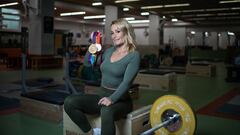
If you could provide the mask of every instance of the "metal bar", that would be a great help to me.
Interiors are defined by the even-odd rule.
[[[69,93],[75,94],[79,93],[77,91],[73,85],[70,79],[69,72],[69,55],[70,54],[66,53],[65,62],[65,79],[64,77],[65,81],[65,84],[67,92],[68,90],[69,92],[71,88],[71,92]]]
[[[22,93],[27,93],[26,78],[26,54],[22,53],[22,69],[21,73],[22,87]]]
[[[161,123],[154,127],[142,133],[141,135],[150,135],[157,130],[163,127],[165,127],[171,122],[174,120],[178,119],[180,116],[179,114],[174,114],[176,115],[172,115],[174,116],[169,118],[171,119],[165,121],[162,123]]]

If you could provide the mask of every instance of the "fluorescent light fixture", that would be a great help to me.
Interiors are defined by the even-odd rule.
[[[234,15],[239,15],[239,13],[219,13],[216,15],[221,16]]]
[[[215,8],[211,9],[206,9],[206,11],[222,11],[229,10],[229,8]]]
[[[131,2],[140,1],[138,0],[116,0],[115,3],[120,3]]]
[[[129,8],[123,8],[123,11],[129,11]]]
[[[179,20],[176,18],[171,19],[172,22],[177,22]]]
[[[188,3],[184,3],[180,4],[175,4],[165,5],[163,6],[167,8],[170,7],[179,7],[190,6],[190,4]]]
[[[206,18],[202,18],[204,17],[200,18],[189,18],[184,20],[193,21],[197,21],[206,20]]]
[[[94,2],[93,1],[92,6],[98,6],[102,5],[102,2]]]
[[[150,15],[149,14],[149,12],[141,12],[141,15],[144,16]]]
[[[240,2],[239,0],[230,0],[226,1],[221,1],[218,3],[222,4],[229,3],[233,3]]]
[[[215,14],[198,14],[195,16],[200,17],[213,16],[215,16]]]
[[[236,35],[232,32],[227,32],[228,35],[232,36]]]
[[[105,18],[107,16],[105,15],[97,15],[95,16],[84,16],[84,19],[98,19]]]
[[[179,10],[176,11],[168,11],[162,12],[166,14],[168,14],[179,13],[183,12]]]
[[[183,3],[181,4],[176,4],[162,5],[148,6],[144,6],[140,8],[143,9],[150,9],[161,8],[165,8],[163,7],[167,8],[174,7],[179,7],[190,6],[190,4],[188,3]]]
[[[133,17],[127,17],[125,18],[127,21],[134,20],[136,19]]]
[[[1,4],[0,3],[0,7],[4,7],[9,6],[18,5],[20,3],[16,2],[11,3]]]
[[[128,21],[128,22],[133,24],[142,23],[149,23],[151,21],[149,20],[131,20],[133,21]]]
[[[240,10],[240,7],[232,7],[231,10]]]
[[[204,12],[206,10],[202,9],[198,9],[194,10],[183,10],[181,11],[185,13],[194,12]]]
[[[86,14],[86,12],[84,11],[80,12],[71,12],[65,13],[61,13],[60,16],[68,16],[81,15]]]
[[[153,6],[144,6],[140,8],[142,9],[150,9],[161,8],[165,7],[162,5],[157,5]]]
[[[197,33],[194,31],[189,32],[193,35]]]

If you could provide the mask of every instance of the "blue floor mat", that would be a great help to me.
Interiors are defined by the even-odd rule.
[[[51,78],[35,78],[37,79],[32,79],[26,80],[26,85],[29,87],[37,87],[49,84],[53,82],[54,80]],[[20,81],[17,81],[13,83],[17,84],[22,84],[22,82]]]
[[[233,97],[232,96],[231,100],[230,100],[226,103],[222,105],[218,110],[217,108],[217,112],[221,112],[221,113],[233,115],[238,116],[240,116],[240,95],[237,95]]]
[[[238,116],[240,116],[240,106],[238,105],[229,104],[225,104],[222,106],[218,109],[217,108],[217,112],[224,113],[224,114],[228,114]]]
[[[2,111],[8,109],[16,108],[20,106],[20,101],[18,99],[5,97],[4,96],[0,96],[0,111]]]
[[[53,104],[62,105],[63,105],[65,98],[70,94],[56,91],[48,90],[50,91],[44,90],[44,91],[30,92],[25,94],[21,94],[21,96],[37,100]]]
[[[5,83],[4,84],[0,84],[0,92],[3,93],[7,93],[15,91],[18,91],[22,89],[22,86],[19,84],[12,84],[8,83],[10,84]]]

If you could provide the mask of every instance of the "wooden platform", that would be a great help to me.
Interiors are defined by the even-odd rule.
[[[201,76],[208,77],[212,77],[216,76],[216,65],[212,64],[187,64],[186,69],[186,75],[192,75]]]
[[[29,92],[25,93],[22,93],[20,97],[20,110],[25,113],[40,118],[50,121],[55,122],[59,122],[63,119],[62,117],[63,111],[62,113],[64,101],[67,96],[69,96],[69,94],[64,92],[62,92],[55,90],[38,90],[36,91]]]
[[[54,122],[60,122],[62,120],[63,112],[63,105],[50,104],[50,103],[45,102],[41,102],[41,101],[28,98],[24,97],[20,97],[20,103],[21,107],[20,108],[21,112],[40,118]]]
[[[139,88],[142,89],[159,90],[161,91],[176,90],[177,86],[177,75],[174,73],[168,73],[159,75],[157,74],[153,74],[141,73],[140,71],[134,81],[134,83],[136,83],[140,85]]]
[[[136,110],[128,114],[126,119],[122,119],[116,122],[115,121],[116,129],[116,135],[138,135],[143,132],[149,129],[150,129],[149,116],[151,105],[150,105],[143,107]],[[64,110],[63,113],[63,135],[83,135],[83,131],[73,122],[65,112]],[[88,119],[90,123],[93,128],[100,128],[101,126],[101,118],[96,115],[87,115]]]

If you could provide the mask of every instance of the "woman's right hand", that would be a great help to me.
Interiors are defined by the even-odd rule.
[[[108,97],[104,97],[100,99],[98,103],[98,105],[103,105],[108,106],[112,104],[111,98],[110,100]]]

